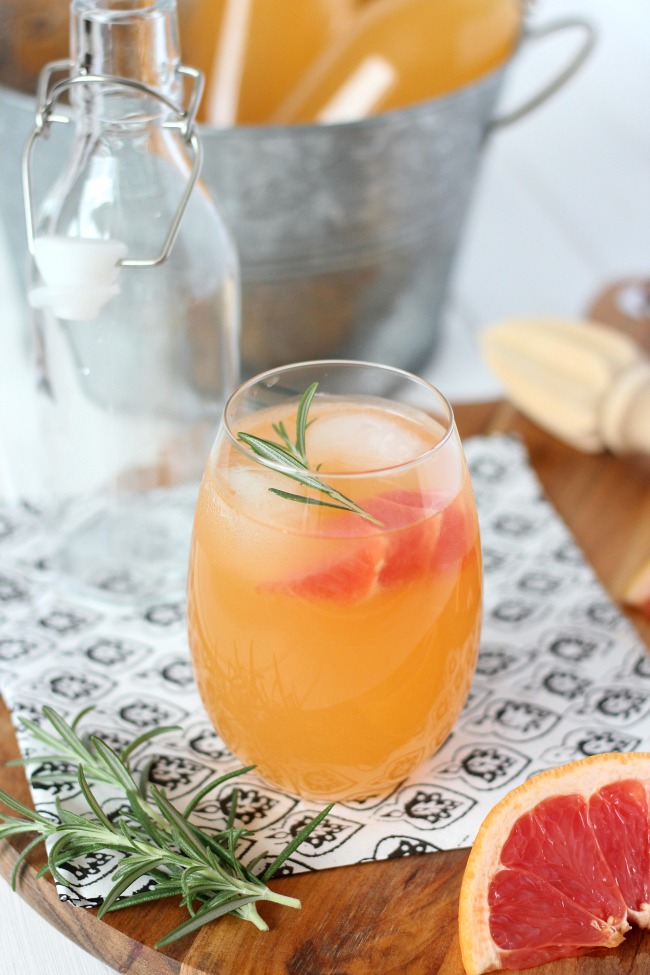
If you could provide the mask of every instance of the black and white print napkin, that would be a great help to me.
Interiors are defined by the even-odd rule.
[[[519,440],[508,436],[470,438],[465,444],[480,515],[485,573],[485,610],[481,650],[475,679],[465,709],[443,748],[386,797],[338,804],[284,867],[288,873],[470,846],[486,813],[506,792],[543,769],[599,752],[650,749],[650,658],[639,636],[605,593],[565,526],[545,497]],[[129,611],[73,596],[61,589],[46,563],[47,542],[40,513],[25,507],[0,509],[0,688],[18,728],[20,747],[27,755],[31,742],[17,722],[21,715],[36,718],[45,703],[71,719],[84,706],[95,705],[81,726],[119,748],[139,733],[157,725],[180,724],[182,731],[156,740],[139,754],[141,767],[152,759],[151,776],[180,808],[210,777],[239,766],[209,724],[197,693],[188,656],[183,593],[159,601],[149,600]],[[237,779],[239,822],[252,833],[239,852],[246,861],[265,851],[274,857],[320,807],[269,788],[253,773]],[[71,889],[59,891],[64,898],[88,907],[101,901],[116,861],[106,853],[69,865]],[[194,816],[201,827],[221,826],[227,816],[234,786],[229,782],[200,802]],[[56,797],[82,811],[78,788],[31,788],[36,805],[45,810]],[[119,807],[120,797],[107,795],[106,811]]]

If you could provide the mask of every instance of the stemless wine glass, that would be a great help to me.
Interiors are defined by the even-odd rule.
[[[358,799],[387,792],[443,743],[466,700],[477,657],[481,614],[481,563],[477,517],[471,486],[451,408],[443,396],[426,382],[393,367],[350,361],[297,363],[265,373],[243,384],[228,401],[201,486],[195,518],[188,588],[189,641],[200,695],[218,733],[241,761],[255,765],[266,781],[301,797],[328,800]]]

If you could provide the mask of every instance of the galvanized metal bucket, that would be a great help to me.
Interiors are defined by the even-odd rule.
[[[234,234],[240,254],[243,292],[242,362],[245,375],[293,361],[326,357],[364,358],[418,371],[434,350],[440,330],[440,312],[476,178],[482,149],[489,133],[524,116],[559,88],[582,64],[594,43],[592,26],[580,19],[568,18],[524,31],[519,47],[555,32],[579,30],[582,39],[568,66],[536,95],[506,117],[494,117],[495,106],[508,65],[451,94],[411,107],[353,122],[329,125],[261,126],[222,129],[201,126],[204,155],[203,180],[215,195]],[[33,99],[0,88],[0,213],[12,252],[19,257],[27,252],[20,194],[20,153],[34,122]],[[38,175],[44,186],[51,175],[42,167]]]

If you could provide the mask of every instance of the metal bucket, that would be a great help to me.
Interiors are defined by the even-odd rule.
[[[568,66],[540,92],[506,117],[495,118],[494,109],[508,65],[449,95],[356,122],[328,125],[259,126],[222,129],[200,127],[205,150],[203,179],[215,195],[235,237],[241,259],[243,300],[242,361],[245,375],[293,361],[326,357],[364,358],[418,371],[434,351],[439,332],[440,312],[487,134],[531,111],[565,82],[581,65],[593,45],[593,29],[584,20],[569,18],[524,31],[521,44],[562,31],[579,29],[582,41]],[[0,217],[22,278],[27,252],[20,190],[20,156],[34,119],[34,100],[0,87]],[[41,165],[38,176],[43,187],[54,174]],[[60,157],[51,168],[60,171],[66,135],[60,138]]]

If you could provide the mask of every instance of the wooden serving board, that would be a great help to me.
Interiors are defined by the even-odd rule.
[[[43,858],[35,852],[21,876],[19,894],[63,933],[119,971],[135,975],[375,975],[463,975],[457,932],[457,902],[467,851],[462,850],[319,871],[271,882],[276,890],[301,898],[303,910],[295,911],[270,904],[261,907],[271,931],[259,934],[251,925],[229,916],[158,953],[152,944],[185,916],[174,904],[163,902],[119,912],[99,922],[94,913],[61,903],[50,880],[34,879]],[[459,407],[456,412],[462,435],[509,430],[522,434],[547,494],[567,523],[613,599],[619,598],[627,578],[650,553],[650,459],[583,455],[541,432],[502,402]],[[634,929],[616,951],[555,963],[536,970],[551,975],[646,975],[650,970],[650,935]],[[29,804],[29,791],[21,769],[3,767],[5,761],[19,754],[8,713],[0,703],[0,786]],[[7,878],[21,845],[18,839],[0,844],[0,872]],[[650,623],[637,614],[630,615],[650,649]],[[29,937],[27,929],[15,936]]]

